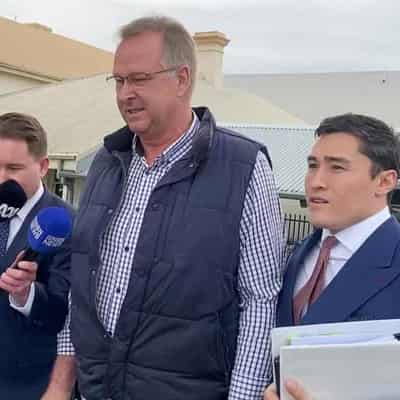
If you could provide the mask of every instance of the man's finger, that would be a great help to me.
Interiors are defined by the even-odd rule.
[[[18,263],[17,261],[18,268],[19,270],[23,270],[29,272],[36,273],[38,268],[38,267],[37,263],[33,262],[25,261],[19,261]]]
[[[22,282],[27,281],[31,281],[35,279],[36,275],[36,269],[31,267],[28,267],[24,266],[24,269],[19,269],[9,268],[1,275],[5,277],[14,279],[14,280]]]
[[[0,280],[0,288],[11,294],[18,294],[24,291],[29,287],[31,283],[27,282],[23,284],[19,284],[15,285],[13,282],[9,283],[2,278]]]
[[[11,268],[18,268],[17,265],[22,259],[25,253],[25,250],[23,250],[19,252],[16,258],[10,267]]]
[[[264,394],[264,400],[279,400],[278,396],[277,395],[276,388],[275,384],[272,384],[268,386]]]
[[[288,392],[294,399],[295,400],[312,400],[311,396],[307,393],[303,386],[298,383],[298,382],[290,378],[285,381],[285,386]]]

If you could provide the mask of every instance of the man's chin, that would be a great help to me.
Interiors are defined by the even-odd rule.
[[[126,121],[128,126],[131,131],[140,136],[146,130],[144,126],[141,124],[135,122],[135,123],[128,121]]]
[[[309,213],[309,221],[313,227],[318,228],[326,228],[329,223],[326,218],[324,218],[320,216],[314,215],[313,213]]]

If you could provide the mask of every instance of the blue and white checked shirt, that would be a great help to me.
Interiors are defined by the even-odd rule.
[[[271,169],[265,155],[259,152],[246,195],[240,227],[240,262],[238,272],[238,290],[241,310],[236,358],[230,386],[229,400],[261,400],[264,388],[271,379],[271,355],[270,332],[275,323],[276,303],[281,284],[281,265],[283,258],[283,229],[279,202]],[[152,191],[158,182],[177,160],[183,157],[190,149],[199,124],[195,115],[192,125],[188,131],[158,157],[150,167],[146,164],[145,158],[137,152],[134,140],[134,153],[129,169],[127,182],[120,205],[104,235],[100,247],[102,265],[99,277],[97,300],[99,315],[106,329],[113,335],[127,289],[136,246],[146,206]],[[58,355],[73,355],[74,351],[70,338],[68,317],[64,330],[58,336]]]

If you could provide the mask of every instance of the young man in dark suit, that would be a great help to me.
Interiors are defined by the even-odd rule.
[[[308,158],[308,170],[305,180],[306,195],[311,223],[318,229],[297,247],[290,258],[284,276],[284,285],[279,297],[277,322],[278,326],[393,318],[400,318],[400,309],[398,305],[400,289],[400,226],[396,219],[390,215],[389,208],[390,193],[396,188],[399,172],[399,143],[392,129],[379,120],[361,115],[348,114],[325,119],[316,130],[317,139]]]
[[[51,206],[65,207],[71,209],[68,205],[45,189],[41,180],[47,173],[49,162],[47,155],[47,140],[45,131],[36,119],[27,115],[16,113],[8,113],[0,116],[0,184],[11,179],[17,181],[26,193],[28,200],[13,218],[0,223],[0,323],[1,327],[0,342],[0,398],[10,400],[38,400],[45,390],[56,354],[57,333],[63,326],[68,307],[67,300],[69,285],[69,273],[70,257],[68,245],[63,245],[55,255],[39,256],[35,262],[20,261],[24,249],[28,248],[27,235],[31,221],[41,209]]]
[[[316,141],[308,158],[308,170],[305,180],[305,185],[310,221],[318,229],[295,248],[289,260],[285,271],[283,287],[278,300],[277,325],[283,326],[365,320],[400,318],[400,225],[389,211],[390,194],[396,186],[399,175],[399,142],[392,129],[381,121],[364,115],[346,114],[325,119],[316,130]],[[265,394],[267,400],[275,399],[272,386]],[[299,400],[309,398],[299,392],[293,397]],[[295,390],[300,390],[300,386],[293,383]]]

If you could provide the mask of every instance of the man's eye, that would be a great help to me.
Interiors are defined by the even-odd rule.
[[[308,165],[308,169],[313,169],[317,168],[317,164],[315,163],[309,163]]]
[[[144,75],[136,75],[133,79],[137,82],[141,82],[147,80],[148,80],[147,76],[143,74]]]
[[[145,74],[136,74],[132,76],[129,76],[128,78],[129,82],[136,85],[140,85],[145,83],[150,78]]]
[[[332,165],[332,169],[339,171],[344,170],[344,167],[341,165]]]

